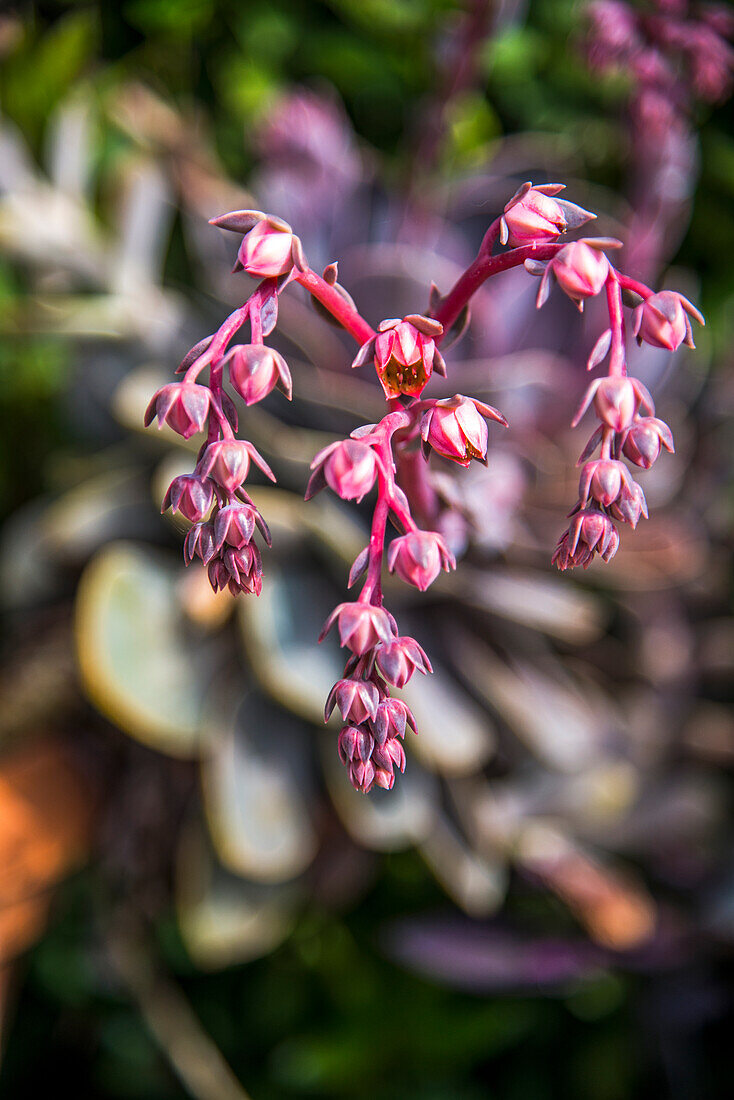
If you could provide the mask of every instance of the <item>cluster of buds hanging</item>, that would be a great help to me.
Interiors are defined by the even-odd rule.
[[[469,299],[490,276],[520,265],[541,278],[538,305],[543,304],[555,283],[581,308],[586,300],[606,290],[610,326],[598,339],[587,365],[595,369],[609,355],[609,375],[592,383],[575,423],[592,403],[600,423],[584,451],[578,501],[552,559],[562,568],[589,564],[595,554],[609,561],[620,542],[614,521],[635,525],[647,513],[644,495],[622,460],[647,469],[663,449],[674,450],[670,428],[655,417],[652,398],[641,382],[626,376],[624,303],[633,308],[633,331],[638,341],[675,351],[683,343],[693,346],[690,318],[704,321],[696,309],[677,292],[655,292],[615,270],[606,253],[620,243],[603,237],[560,243],[561,235],[596,216],[559,196],[563,185],[525,183],[489,227],[474,261],[444,297],[432,285],[428,313],[386,320],[373,330],[339,282],[336,263],[319,275],[309,267],[299,240],[286,223],[256,211],[235,211],[213,220],[214,225],[241,235],[234,271],[262,280],[244,304],[187,355],[179,369],[184,378],[159,390],[148,407],[146,425],[156,417],[187,439],[197,432],[207,433],[193,472],[174,479],[162,503],[192,523],[184,544],[185,562],[202,559],[214,589],[260,594],[263,564],[253,538],[256,527],[269,546],[268,528],[244,486],[252,462],[274,481],[271,469],[249,441],[237,438],[237,411],[225,383],[249,406],[278,388],[291,399],[291,375],[281,355],[263,342],[277,324],[279,295],[292,283],[303,286],[315,307],[341,325],[360,346],[352,367],[372,366],[387,401],[386,416],[325,447],[314,459],[305,499],[328,487],[343,500],[358,501],[375,494],[369,541],[352,565],[349,588],[365,577],[357,599],[339,605],[326,621],[321,639],[335,626],[348,656],[342,677],[332,688],[326,706],[326,720],[336,708],[343,722],[337,749],[355,789],[392,788],[396,769],[405,769],[404,733],[416,725],[407,704],[394,696],[417,673],[430,674],[431,662],[415,638],[400,634],[396,620],[383,604],[383,566],[422,593],[457,562],[441,533],[418,527],[419,499],[434,490],[434,463],[463,467],[488,460],[489,422],[508,426],[498,409],[466,395],[423,397],[431,378],[447,374],[442,350],[467,327]],[[231,343],[244,325],[249,325],[249,343]]]

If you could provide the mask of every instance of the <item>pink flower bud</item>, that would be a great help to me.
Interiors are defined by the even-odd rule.
[[[262,589],[262,564],[260,554],[255,544],[249,544],[239,549],[230,546],[224,551],[222,559],[229,574],[229,587],[234,595],[240,591],[259,595]]]
[[[245,272],[253,277],[275,277],[289,272],[293,266],[293,250],[294,236],[287,224],[276,219],[263,219],[247,232],[243,239],[238,252],[238,260]]]
[[[569,228],[576,228],[597,216],[570,202],[555,197],[564,187],[558,183],[533,187],[526,183],[506,205],[501,227],[501,241],[514,247],[534,242],[548,242],[554,240]]]
[[[424,675],[433,671],[429,659],[418,643],[412,638],[408,636],[401,636],[382,643],[377,649],[376,662],[380,671],[387,681],[396,687],[401,688],[409,681],[416,669]]]
[[[345,725],[341,730],[338,741],[338,751],[342,763],[347,764],[357,761],[367,763],[371,758],[374,747],[374,741],[368,730],[362,725]]]
[[[634,334],[640,344],[644,341],[652,346],[675,351],[684,341],[690,348],[694,346],[689,314],[703,325],[704,319],[691,303],[680,294],[672,291],[663,291],[652,295],[636,308],[633,315],[633,328]]]
[[[456,568],[456,563],[442,536],[436,532],[415,530],[393,540],[388,550],[388,566],[390,571],[396,571],[405,582],[425,591],[436,578],[442,567],[447,571]]]
[[[215,593],[222,591],[230,585],[231,581],[231,576],[223,560],[219,557],[215,557],[208,563],[208,577],[210,585]]]
[[[445,373],[445,366],[433,339],[443,331],[440,324],[430,319],[416,315],[411,315],[402,320],[394,319],[383,321],[373,345],[375,367],[386,397],[390,398],[402,395],[419,396],[426,385],[435,366],[440,373]],[[352,366],[360,365],[372,349],[371,340],[360,352]]]
[[[379,703],[372,723],[375,739],[378,744],[383,744],[387,739],[396,737],[403,738],[407,724],[415,733],[416,729],[415,719],[409,707],[401,700],[393,698],[386,698]]]
[[[347,773],[351,783],[354,788],[361,793],[369,793],[376,779],[376,770],[370,759],[365,762],[358,758],[347,765]]]
[[[262,344],[249,345],[237,345],[231,348],[225,359],[229,369],[229,375],[232,385],[248,406],[262,401],[277,385],[290,401],[292,394],[292,379],[285,359],[274,349]]]
[[[586,504],[590,496],[604,506],[609,506],[620,494],[623,484],[627,484],[628,480],[627,470],[623,463],[610,459],[599,459],[585,465],[580,476],[579,489],[579,494],[582,504]]]
[[[349,648],[355,655],[362,656],[379,643],[389,641],[393,632],[388,613],[382,608],[359,602],[347,602],[337,606],[327,620],[319,638],[319,642],[323,640],[334,624],[338,623],[341,645]]]
[[[648,511],[644,492],[639,484],[630,480],[624,487],[619,497],[613,504],[611,508],[612,515],[620,521],[628,524],[635,529],[641,517],[648,518]]]
[[[425,451],[432,449],[438,454],[463,466],[468,466],[473,458],[486,463],[488,440],[488,429],[484,418],[488,418],[507,426],[507,421],[496,409],[479,401],[458,394],[448,399],[438,400],[422,417],[420,429]]]
[[[161,510],[164,511],[170,507],[173,513],[179,512],[192,522],[201,521],[210,509],[213,498],[214,484],[209,478],[202,478],[192,474],[185,474],[174,478],[166,492]]]
[[[329,718],[336,705],[344,721],[359,725],[375,717],[379,700],[379,693],[377,687],[374,683],[365,680],[341,679],[334,685],[327,700],[325,711],[325,722]]]
[[[214,533],[215,545],[219,551],[225,543],[239,550],[251,541],[256,521],[256,509],[249,505],[243,504],[231,504],[220,509],[214,519]]]
[[[197,473],[201,476],[210,476],[230,494],[234,493],[243,483],[247,477],[251,458],[274,482],[275,478],[269,466],[251,443],[247,441],[234,439],[225,439],[210,443],[197,466]]]
[[[374,776],[373,781],[375,786],[388,790],[392,789],[395,777],[392,769],[388,770],[381,767],[377,766],[371,760],[370,764],[374,767]]]
[[[376,743],[371,758],[376,768],[382,769],[392,775],[393,767],[396,766],[404,773],[406,761],[405,752],[401,741],[396,738],[390,738],[381,745]]]
[[[508,231],[508,243],[513,247],[536,241],[553,241],[566,230],[567,224],[563,208],[557,199],[551,195],[546,194],[536,188],[532,188],[518,201],[505,207],[505,221]]]
[[[582,566],[585,570],[590,565],[595,553],[600,555],[605,561],[609,561],[615,554],[619,544],[619,536],[611,520],[604,513],[594,510],[579,511],[573,518],[568,530],[559,539],[552,561],[562,571],[573,567]]]
[[[587,390],[583,400],[572,422],[574,427],[578,424],[593,400],[595,411],[599,419],[617,432],[623,432],[629,427],[639,406],[646,408],[650,413],[654,413],[654,404],[648,390],[638,379],[614,376],[610,376],[593,381]]]
[[[207,565],[217,552],[214,537],[214,526],[210,523],[196,523],[189,531],[184,542],[184,560],[186,565],[190,565],[196,555]]]
[[[604,513],[594,510],[581,510],[574,516],[569,527],[569,548],[572,554],[580,544],[584,544],[590,551],[597,550],[600,554],[605,552],[613,536],[614,526],[609,518]]]
[[[169,384],[163,387],[153,396],[146,410],[144,422],[147,428],[157,415],[159,430],[165,422],[176,432],[187,439],[204,428],[209,414],[211,397],[211,393],[208,387],[194,383],[181,382]]]
[[[626,458],[634,464],[643,468],[648,469],[652,466],[659,456],[662,446],[670,453],[674,453],[674,445],[672,433],[668,425],[659,419],[651,417],[645,417],[635,420],[629,429],[624,439],[623,452]]]
[[[569,244],[559,251],[549,263],[548,267],[561,287],[569,297],[578,302],[598,294],[604,286],[609,270],[609,263],[605,253],[581,240]]]
[[[330,445],[316,455],[311,465],[313,472],[307,487],[305,497],[309,499],[327,485],[343,499],[355,499],[360,501],[373,486],[377,471],[377,462],[374,449],[366,443],[350,438]]]

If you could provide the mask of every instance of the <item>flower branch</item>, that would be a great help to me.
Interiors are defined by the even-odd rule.
[[[674,351],[683,343],[693,346],[691,318],[703,324],[703,317],[683,295],[670,291],[656,292],[613,268],[606,253],[622,246],[618,240],[589,237],[561,244],[560,235],[589,221],[596,215],[559,197],[562,185],[525,183],[488,228],[476,257],[445,297],[432,288],[430,316],[415,314],[383,320],[374,331],[338,282],[336,263],[319,276],[307,263],[301,243],[286,222],[257,211],[235,211],[213,220],[214,225],[242,235],[234,270],[262,280],[244,304],[230,314],[216,332],[191,349],[178,369],[184,378],[159,390],[146,410],[147,425],[156,417],[187,439],[197,432],[207,433],[193,472],[173,480],[162,505],[191,520],[183,551],[186,564],[198,557],[207,567],[212,588],[259,595],[263,568],[254,531],[270,544],[268,528],[244,487],[252,462],[269,478],[275,476],[251,442],[236,437],[238,416],[226,382],[248,407],[278,388],[290,401],[293,382],[285,359],[265,342],[277,324],[279,296],[292,284],[303,286],[320,312],[324,311],[360,344],[352,367],[373,366],[389,411],[378,424],[364,425],[315,456],[305,499],[328,487],[341,498],[358,502],[375,491],[369,542],[351,566],[349,588],[365,575],[358,599],[340,604],[327,619],[321,638],[335,626],[348,656],[342,676],[328,696],[325,718],[337,707],[344,723],[337,746],[352,783],[360,791],[393,786],[395,769],[404,769],[403,733],[416,725],[407,706],[392,695],[418,673],[431,673],[430,661],[415,638],[400,634],[396,620],[383,604],[383,565],[421,592],[457,563],[440,532],[421,529],[414,519],[432,493],[431,455],[460,467],[488,460],[489,422],[508,425],[499,410],[461,393],[441,400],[421,396],[434,373],[446,376],[448,367],[438,346],[456,335],[474,292],[492,275],[519,266],[539,277],[537,304],[541,308],[556,285],[582,310],[586,301],[605,290],[610,324],[593,346],[587,365],[592,370],[608,359],[607,374],[593,381],[574,420],[575,426],[591,406],[599,422],[580,458],[579,496],[552,560],[561,568],[588,566],[596,555],[610,561],[620,543],[615,521],[635,527],[647,510],[644,494],[623,461],[648,469],[663,449],[674,450],[670,427],[655,417],[652,397],[639,380],[627,377],[625,305],[632,303],[631,327],[636,340]],[[248,322],[250,343],[231,342]],[[399,533],[387,542],[389,517]],[[208,366],[209,384],[200,381]]]

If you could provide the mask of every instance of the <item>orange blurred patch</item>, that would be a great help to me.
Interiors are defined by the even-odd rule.
[[[44,926],[49,903],[49,889],[83,861],[89,849],[92,799],[62,743],[46,739],[32,742],[0,759],[0,866],[4,869],[0,881],[0,965],[23,950],[38,937]]]

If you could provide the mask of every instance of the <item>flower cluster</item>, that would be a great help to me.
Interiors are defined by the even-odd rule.
[[[314,457],[305,499],[328,487],[343,500],[358,501],[375,492],[369,542],[353,563],[348,587],[365,577],[357,599],[337,606],[324,625],[322,639],[336,625],[342,646],[350,652],[341,679],[333,686],[326,705],[326,720],[336,708],[344,724],[338,739],[338,752],[355,789],[390,788],[405,765],[403,734],[416,723],[406,704],[391,693],[404,687],[416,672],[431,673],[431,663],[416,639],[400,634],[396,620],[383,604],[382,566],[422,592],[457,564],[441,532],[419,528],[420,500],[436,491],[434,462],[461,467],[488,460],[489,422],[508,426],[498,409],[466,395],[424,397],[430,379],[448,372],[440,347],[447,336],[457,339],[467,322],[469,299],[490,276],[520,265],[541,278],[537,305],[542,306],[555,284],[582,310],[586,300],[605,291],[610,324],[594,345],[588,365],[591,370],[609,357],[608,376],[593,381],[574,424],[592,404],[600,423],[582,455],[579,498],[553,558],[560,569],[589,564],[595,554],[609,561],[620,543],[614,520],[634,527],[647,510],[644,496],[621,458],[642,469],[651,466],[663,448],[673,451],[671,429],[655,417],[652,398],[640,381],[626,377],[624,303],[633,308],[632,327],[636,340],[674,351],[683,343],[693,346],[690,318],[704,319],[682,295],[669,291],[657,292],[617,271],[606,254],[621,243],[607,238],[584,238],[562,244],[559,237],[596,216],[559,196],[563,185],[524,183],[489,227],[475,259],[444,297],[432,286],[428,313],[384,320],[374,331],[337,280],[337,264],[330,264],[320,276],[309,267],[299,240],[284,221],[255,211],[235,211],[213,220],[213,225],[242,235],[234,270],[262,280],[246,302],[189,353],[179,369],[184,379],[163,387],[150,402],[145,423],[156,417],[187,439],[197,432],[207,432],[193,472],[174,479],[162,504],[192,522],[183,547],[187,565],[196,557],[206,564],[212,588],[259,594],[262,584],[262,558],[252,538],[257,527],[269,545],[268,529],[244,486],[252,461],[271,479],[274,474],[250,441],[236,438],[237,413],[225,381],[247,406],[261,400],[277,386],[291,399],[291,375],[281,355],[263,342],[277,323],[279,294],[292,282],[302,285],[316,308],[342,326],[358,343],[354,368],[372,365],[389,407],[378,424],[366,424],[326,447]],[[231,343],[244,324],[249,324],[249,344]]]
[[[579,565],[587,568],[596,554],[608,562],[618,550],[619,534],[613,519],[635,529],[641,517],[649,516],[643,488],[633,480],[626,465],[621,460],[622,455],[634,466],[649,470],[663,448],[672,453],[674,449],[672,432],[666,423],[655,417],[652,397],[641,381],[626,376],[621,286],[627,280],[610,270],[608,277],[608,297],[611,327],[603,333],[592,352],[588,365],[591,370],[610,353],[609,376],[596,379],[589,387],[573,422],[575,427],[591,405],[600,423],[590,438],[580,458],[579,498],[571,513],[571,524],[559,540],[552,560],[562,570]],[[704,323],[701,314],[681,295],[671,291],[649,295],[634,311],[634,331],[638,341],[674,351],[684,342],[693,347],[689,315]],[[600,458],[588,461],[599,447]]]

